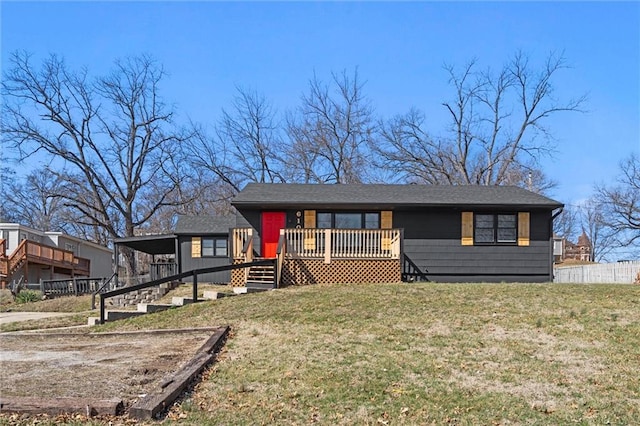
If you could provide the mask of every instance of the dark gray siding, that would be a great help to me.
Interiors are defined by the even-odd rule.
[[[184,273],[196,269],[221,266],[229,265],[230,261],[228,257],[211,257],[191,258],[191,240],[192,236],[179,236],[181,269]],[[229,283],[231,274],[229,270],[215,273],[207,274],[198,277],[198,282],[204,282],[221,284],[225,284]],[[191,282],[191,278],[185,278],[185,282]],[[220,235],[225,237],[227,235]]]
[[[254,251],[256,255],[259,255],[261,250],[261,241],[260,237],[261,225],[261,212],[253,210],[243,210],[238,213],[237,219],[237,228],[254,228],[253,240],[254,246]]]
[[[526,247],[510,246],[462,246],[457,240],[412,239],[404,239],[404,252],[426,275],[430,280],[446,282],[451,281],[533,281],[538,282],[550,281],[550,270],[551,266],[549,242],[531,241],[531,245]]]
[[[532,211],[530,218],[530,246],[505,245],[461,246],[461,211],[451,211],[394,212],[393,227],[404,229],[403,251],[432,281],[451,282],[463,282],[467,281],[480,282],[545,282],[551,280],[552,259],[551,254],[551,212]]]

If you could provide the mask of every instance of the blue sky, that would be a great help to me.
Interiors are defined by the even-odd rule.
[[[563,51],[572,68],[558,74],[556,96],[566,99],[588,93],[587,114],[559,114],[549,124],[558,142],[555,157],[542,161],[546,173],[560,184],[550,195],[569,205],[589,197],[594,184],[610,182],[616,174],[618,161],[632,152],[640,153],[640,2],[192,2],[33,2],[1,1],[1,67],[6,68],[8,55],[17,49],[32,52],[38,60],[52,53],[63,55],[71,66],[87,66],[93,74],[107,71],[115,58],[147,53],[158,59],[169,75],[162,88],[164,97],[174,103],[182,117],[213,125],[223,107],[229,108],[237,85],[261,91],[281,112],[296,107],[314,71],[320,79],[329,80],[331,72],[358,68],[360,77],[366,81],[365,90],[380,116],[389,117],[415,107],[424,110],[435,134],[444,130],[445,111],[441,103],[453,96],[442,64],[462,65],[475,56],[482,67],[499,68],[517,49],[529,54],[535,63],[552,51]]]

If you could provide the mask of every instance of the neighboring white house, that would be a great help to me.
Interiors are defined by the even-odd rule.
[[[58,279],[76,276],[103,277],[109,277],[112,273],[112,250],[98,244],[58,232],[44,232],[15,223],[0,223],[0,278],[5,284],[13,280],[22,278],[28,282],[37,282],[42,279]]]

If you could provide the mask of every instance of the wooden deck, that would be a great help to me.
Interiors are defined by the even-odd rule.
[[[37,268],[50,267],[53,273],[64,275],[71,277],[78,276],[89,276],[90,272],[90,259],[77,257],[73,252],[27,240],[23,240],[11,254],[6,255],[6,240],[0,240],[0,280],[3,287],[7,284],[18,271],[22,270],[24,275],[28,277],[28,272],[30,268]]]

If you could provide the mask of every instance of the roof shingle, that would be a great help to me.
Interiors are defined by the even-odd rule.
[[[505,206],[555,209],[563,206],[562,203],[516,186],[460,186],[372,184],[268,184],[250,183],[232,200],[232,205],[239,207],[262,207],[329,206],[378,206],[382,207],[459,206],[491,207]]]
[[[236,227],[236,216],[218,216],[210,215],[192,216],[180,215],[178,218],[175,229],[175,234],[227,234],[230,228]]]

